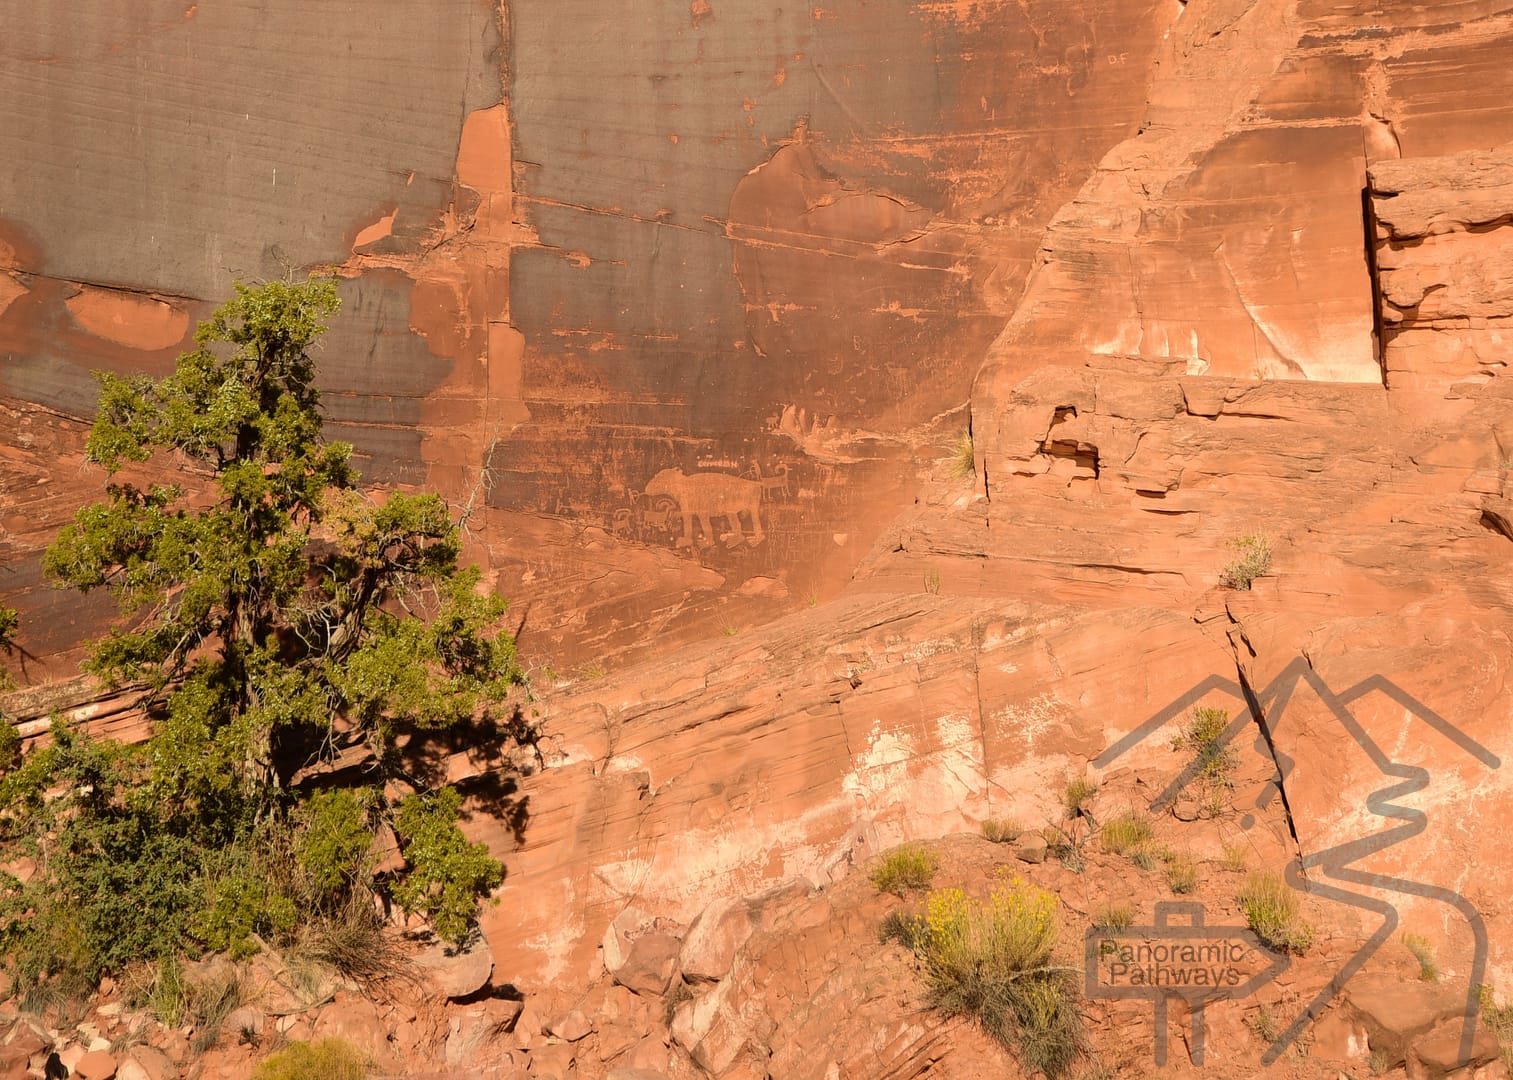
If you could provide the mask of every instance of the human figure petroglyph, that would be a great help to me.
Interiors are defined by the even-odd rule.
[[[700,527],[704,544],[712,543],[716,538],[712,523],[715,518],[726,518],[733,538],[746,538],[740,515],[744,513],[750,519],[752,534],[748,541],[754,545],[763,542],[765,537],[760,517],[761,482],[716,472],[686,474],[680,469],[665,469],[653,476],[646,486],[646,496],[667,496],[676,500],[683,519],[683,534],[676,543],[680,548],[695,544],[695,522]]]

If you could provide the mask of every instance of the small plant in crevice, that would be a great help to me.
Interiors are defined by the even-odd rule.
[[[1199,813],[1202,818],[1215,819],[1225,816],[1232,809],[1230,786],[1226,783],[1210,782],[1201,786],[1199,800]]]
[[[1257,533],[1239,537],[1228,542],[1236,552],[1236,558],[1220,570],[1219,581],[1225,587],[1242,591],[1250,589],[1255,578],[1266,575],[1270,568],[1272,556],[1271,541],[1263,534]]]
[[[693,999],[695,995],[682,977],[678,976],[673,982],[664,996],[663,1020],[666,1026],[671,1027],[678,1009],[682,1004]]]
[[[1280,875],[1270,871],[1258,871],[1251,873],[1236,895],[1236,900],[1245,915],[1250,929],[1267,947],[1279,952],[1305,953],[1312,941],[1312,929],[1301,920],[1297,896],[1287,885]]]
[[[883,855],[871,872],[870,879],[875,887],[880,891],[903,897],[907,892],[928,889],[939,864],[934,854],[917,845],[903,845]]]
[[[927,594],[935,595],[939,594],[941,590],[942,578],[938,570],[932,569],[924,573],[924,587]]]
[[[1402,943],[1415,958],[1420,966],[1420,979],[1427,982],[1437,982],[1439,973],[1432,944],[1428,938],[1418,934],[1405,932],[1401,936]]]
[[[972,433],[969,429],[960,434],[954,447],[952,459],[952,473],[958,480],[965,480],[976,475],[975,446]]]

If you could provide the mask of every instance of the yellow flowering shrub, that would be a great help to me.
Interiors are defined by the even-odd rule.
[[[1058,1078],[1070,1067],[1083,1045],[1080,1018],[1075,1008],[1075,972],[1052,962],[1058,935],[1057,902],[1053,895],[1013,876],[998,883],[984,900],[971,897],[958,887],[930,892],[914,941],[930,986],[932,1003],[950,1015],[973,1014],[990,1034],[1016,1053],[1027,1068]]]

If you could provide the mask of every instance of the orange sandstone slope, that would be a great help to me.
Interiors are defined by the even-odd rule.
[[[501,590],[522,605],[525,645],[575,676],[543,694],[543,767],[523,781],[530,816],[522,839],[481,813],[469,824],[506,854],[510,876],[484,923],[497,968],[542,1017],[572,1006],[603,969],[605,930],[629,909],[686,925],[716,898],[748,895],[793,877],[856,891],[850,869],[893,842],[969,830],[990,814],[1036,823],[1056,814],[1063,778],[1090,769],[1116,801],[1154,798],[1174,775],[1170,724],[1140,728],[1197,689],[1251,696],[1265,720],[1236,740],[1243,763],[1228,805],[1174,833],[1203,860],[1243,843],[1258,863],[1308,862],[1320,945],[1291,988],[1296,1012],[1383,919],[1326,891],[1350,881],[1435,944],[1446,986],[1513,988],[1512,866],[1498,842],[1513,813],[1508,777],[1512,418],[1504,372],[1513,296],[1513,4],[1227,0],[995,4],[845,2],[799,10],[735,1],[605,15],[601,4],[515,0],[504,13],[457,0],[413,44],[413,109],[369,122],[412,92],[385,79],[334,103],[346,126],[298,164],[304,200],[291,210],[261,185],[295,105],[239,135],[260,169],[227,173],[224,203],[160,168],[148,178],[195,211],[159,239],[156,202],[94,158],[61,172],[59,148],[109,122],[68,112],[51,144],[8,117],[0,136],[60,185],[92,176],[119,212],[88,220],[177,270],[80,238],[25,178],[1,179],[0,384],[18,435],[4,442],[4,536],[42,680],[62,678],[91,614],[36,581],[35,552],[95,482],[76,473],[84,368],[162,366],[225,272],[275,273],[280,261],[342,263],[348,294],[328,400],[381,479],[480,494],[475,536]],[[248,32],[209,10],[123,36],[103,17],[68,35],[34,26],[8,76],[46,96],[122,92],[185,123],[180,153],[197,162],[200,118],[130,81],[119,57],[137,48],[169,69]],[[1248,592],[1217,587],[1233,539],[1268,536],[1273,563]],[[1338,999],[1336,1034],[1371,1028],[1371,988]],[[329,37],[396,49],[384,20],[362,19]],[[971,423],[973,480],[952,479],[947,447]],[[292,66],[365,87],[359,59]],[[1149,915],[1160,881],[1131,877],[1130,899]],[[682,1045],[713,1063],[716,1045],[685,1023]],[[761,940],[763,971],[804,950]],[[1364,1042],[1339,1036],[1330,1053],[1361,1066]],[[1400,812],[1373,795],[1405,779]],[[735,1045],[791,1056],[767,1034]],[[841,1075],[884,1075],[858,1058]],[[488,768],[460,756],[459,779]]]
[[[1329,887],[1391,903],[1401,926],[1433,940],[1447,983],[1513,987],[1513,946],[1505,900],[1513,870],[1498,842],[1513,814],[1507,674],[1513,591],[1506,578],[1513,413],[1503,372],[1513,316],[1513,72],[1513,6],[1498,4],[1364,6],[1193,2],[1175,13],[1153,61],[1139,130],[1113,147],[1047,226],[1019,302],[976,377],[970,402],[977,476],[955,484],[937,445],[920,445],[921,496],[887,522],[835,601],[698,645],[547,695],[548,767],[528,781],[533,820],[488,930],[503,967],[542,992],[573,985],[594,968],[605,926],[628,906],[689,920],[714,896],[746,893],[794,874],[823,884],[888,844],[968,829],[992,814],[1035,822],[1055,816],[1063,777],[1089,769],[1132,798],[1154,795],[1171,778],[1173,721],[1122,753],[1134,730],[1216,676],[1253,697],[1266,721],[1235,743],[1254,768],[1217,821],[1186,835],[1204,859],[1243,839],[1274,866],[1302,858],[1336,972],[1384,922]],[[1266,535],[1275,558],[1249,592],[1216,587],[1233,539]],[[1365,1063],[1365,1042],[1342,1041],[1336,1059]],[[1159,887],[1132,887],[1147,914]],[[1396,784],[1400,812],[1376,797]]]

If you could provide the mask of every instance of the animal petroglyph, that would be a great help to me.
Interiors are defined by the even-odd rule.
[[[670,497],[677,502],[683,521],[683,534],[676,543],[680,548],[695,544],[695,524],[699,529],[702,544],[712,544],[716,538],[729,539],[737,543],[746,538],[740,515],[744,513],[750,521],[752,533],[748,541],[755,546],[766,539],[760,517],[760,505],[763,488],[761,482],[716,472],[683,473],[681,469],[665,469],[653,476],[646,486],[646,495],[653,498]],[[729,526],[726,537],[717,537],[712,522],[723,517]]]

